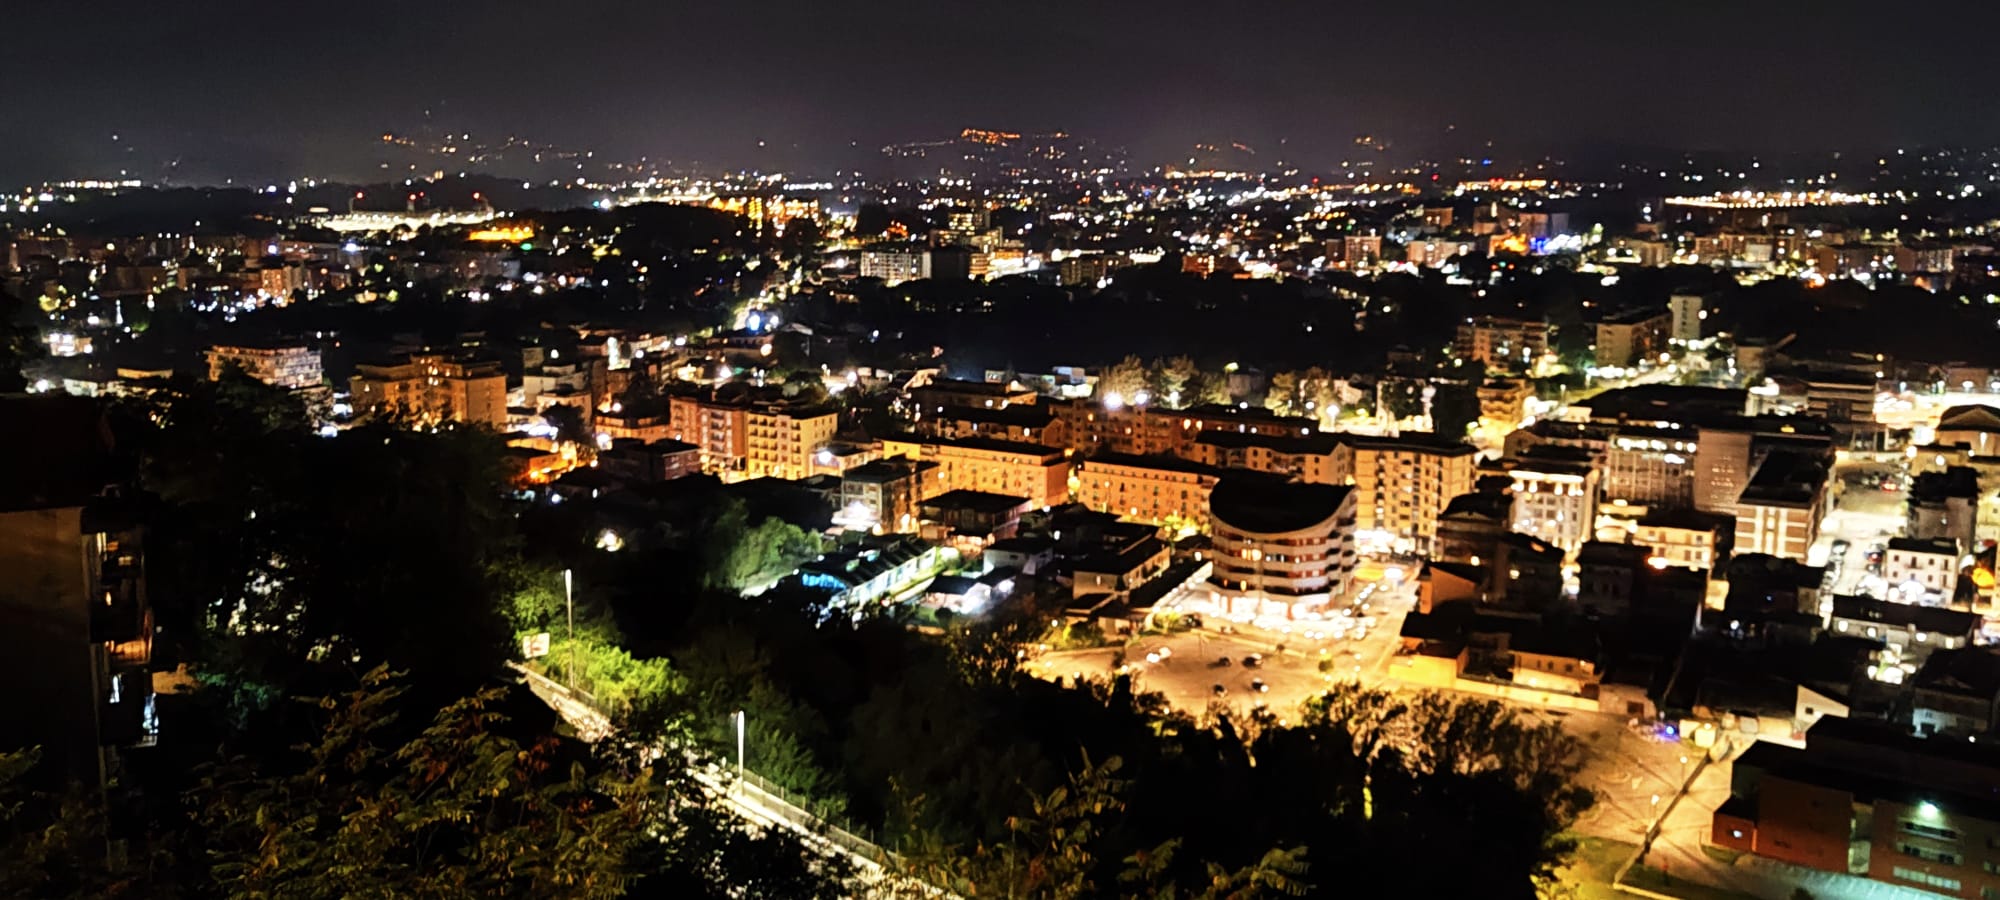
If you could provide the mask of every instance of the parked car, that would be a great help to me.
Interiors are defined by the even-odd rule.
[[[1263,661],[1263,656],[1259,653],[1252,653],[1242,658],[1242,666],[1249,668],[1255,668],[1261,666]]]
[[[1268,692],[1268,685],[1260,679],[1255,679],[1250,683],[1251,689],[1259,693],[1263,693]]]

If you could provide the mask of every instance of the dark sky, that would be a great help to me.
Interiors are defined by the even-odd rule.
[[[2000,111],[1986,44],[2000,22],[1997,0],[1910,0],[1898,4],[1826,0],[1544,0],[1540,3],[1224,0],[957,2],[953,0],[450,0],[345,0],[333,3],[26,1],[7,4],[6,102],[0,104],[0,177],[13,184],[50,176],[101,175],[121,160],[139,176],[157,175],[161,160],[181,158],[185,171],[258,177],[354,174],[374,134],[416,129],[429,108],[454,129],[513,133],[620,154],[745,166],[854,161],[884,142],[931,137],[969,126],[1028,130],[1062,128],[1126,146],[1146,162],[1179,153],[1195,140],[1241,140],[1308,167],[1332,166],[1359,132],[1386,135],[1403,148],[1470,152],[1490,138],[1501,156],[1595,143],[1768,151],[2000,141]]]

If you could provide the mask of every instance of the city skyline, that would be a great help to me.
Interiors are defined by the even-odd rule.
[[[511,136],[632,160],[769,170],[868,167],[883,144],[940,137],[970,127],[1082,133],[1128,149],[1137,163],[1165,162],[1199,142],[1245,142],[1264,160],[1316,171],[1337,167],[1370,134],[1409,154],[1487,154],[1512,158],[1646,147],[1771,153],[2000,142],[1971,42],[2000,12],[1971,3],[1931,4],[1932,29],[1881,28],[1880,15],[1857,3],[1816,4],[1810,9],[1699,4],[1667,16],[1565,3],[1525,16],[1454,1],[1412,9],[1319,10],[1272,2],[1222,9],[1181,2],[1136,7],[965,8],[889,3],[824,7],[777,2],[689,10],[601,3],[579,10],[507,1],[472,12],[435,5],[357,4],[336,17],[229,3],[196,20],[162,8],[37,7],[14,15],[21,34],[85,34],[96,63],[73,67],[74,41],[29,41],[17,50],[16,67],[50,83],[21,95],[0,120],[37,138],[0,150],[0,176],[11,182],[115,175],[189,183],[304,175],[358,179],[380,171],[379,136],[433,127],[496,142]],[[241,47],[192,59],[177,47]]]

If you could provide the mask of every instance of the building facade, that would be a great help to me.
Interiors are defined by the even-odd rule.
[[[292,346],[217,345],[208,351],[209,378],[217,381],[229,367],[238,368],[250,377],[266,384],[290,390],[296,390],[321,387],[324,381],[320,351],[302,345]]]
[[[1346,487],[1293,483],[1266,476],[1236,475],[1219,482],[1211,496],[1211,537],[1215,556],[1209,582],[1216,604],[1233,612],[1294,617],[1348,596],[1358,556],[1354,540],[1356,492]]]
[[[1473,490],[1475,449],[1471,445],[1428,434],[1407,434],[1400,437],[1371,437],[1343,434],[1341,444],[1352,456],[1347,468],[1355,494],[1359,531],[1375,533],[1393,543],[1426,552],[1435,540],[1438,521],[1453,498]]]
[[[745,411],[746,469],[749,477],[773,477],[792,481],[812,476],[814,454],[829,443],[838,429],[838,413],[832,409],[799,407],[783,403],[756,404]]]
[[[1068,502],[1070,465],[1060,449],[1040,445],[977,439],[947,439],[899,436],[883,439],[884,459],[902,457],[938,464],[937,491],[973,490],[1028,498],[1031,508],[1040,509]],[[934,494],[917,498],[926,501]]]
[[[1210,524],[1209,497],[1222,473],[1220,469],[1168,456],[1141,456],[1105,453],[1084,459],[1077,464],[1077,500],[1092,510],[1111,513],[1126,519],[1205,530]]]
[[[357,413],[407,415],[424,424],[452,422],[500,427],[506,420],[506,378],[499,361],[464,355],[426,352],[411,354],[405,362],[383,365],[359,364],[350,383],[351,402]]]

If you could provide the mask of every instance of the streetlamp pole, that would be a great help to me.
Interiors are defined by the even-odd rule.
[[[735,721],[738,753],[738,778],[740,783],[744,774],[745,738],[747,725],[746,718],[746,711],[738,710],[732,715]]]
[[[576,688],[576,667],[577,651],[574,628],[573,579],[572,570],[566,568],[563,572],[568,630],[568,638],[570,662],[568,669],[570,689],[574,692]]]

